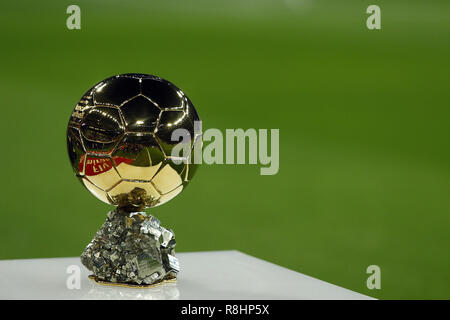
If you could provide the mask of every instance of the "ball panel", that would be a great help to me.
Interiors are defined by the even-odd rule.
[[[102,190],[107,191],[115,186],[121,179],[118,173],[114,167],[110,158],[103,158],[88,156],[85,162],[85,175],[89,180],[89,181]]]
[[[182,180],[178,172],[169,164],[165,164],[163,168],[155,175],[151,182],[152,182],[158,192],[162,194],[165,194],[175,189],[182,184]]]
[[[112,153],[112,157],[117,168],[120,163],[124,162],[133,166],[146,167],[154,166],[164,161],[164,155],[158,142],[152,134],[143,134],[127,133]]]
[[[107,154],[111,152],[116,146],[118,144],[118,140],[117,142],[103,143],[95,141],[90,141],[86,139],[83,136],[83,142],[86,148],[87,152],[91,153],[92,154]]]
[[[69,122],[69,126],[71,126],[79,128],[84,117],[86,112],[91,108],[94,107],[93,99],[91,95],[87,94],[83,96],[75,107],[71,115]]]
[[[110,104],[118,106],[128,99],[139,94],[141,90],[140,83],[138,79],[127,77],[123,77],[118,76],[109,78],[96,85],[92,92],[95,104]]]
[[[83,173],[83,171],[80,172],[79,167],[80,162],[83,155],[85,151],[82,143],[81,136],[79,130],[75,128],[69,127],[67,131],[67,147],[69,158],[73,171],[78,175]]]
[[[187,114],[189,118],[192,122],[194,125],[194,121],[200,121],[199,115],[198,114],[191,101],[186,96],[187,104],[186,102],[186,107],[185,109]]]
[[[107,142],[116,141],[119,136],[124,133],[124,126],[118,109],[109,107],[95,107],[89,109],[86,113],[81,124],[81,131],[86,139],[102,142]]]
[[[184,158],[183,160],[179,159],[176,161],[170,158],[167,158],[164,162],[163,167],[166,165],[168,165],[173,169],[182,177],[186,169],[186,161]]]
[[[122,162],[116,167],[120,175],[123,179],[134,180],[141,180],[150,181],[154,176],[160,168],[162,163],[160,163],[154,166],[142,167],[130,165],[124,162]]]
[[[108,201],[110,200],[107,198],[107,193],[103,191],[98,188],[93,184],[86,178],[82,178],[82,181],[85,187],[96,197],[100,200],[108,204],[112,204]]]
[[[189,151],[192,145],[194,134],[194,127],[184,112],[180,111],[163,111],[160,121],[155,134],[166,157],[172,156],[177,157],[185,158],[189,155]],[[177,133],[177,138],[172,139],[172,135],[176,129],[184,129],[184,132],[181,132],[182,136]],[[178,154],[172,154],[173,149],[177,144],[182,148]]]
[[[160,109],[156,106],[149,100],[142,96],[139,96],[132,99],[121,106],[121,111],[124,118],[125,124],[128,131],[139,132],[153,132],[156,126],[160,113]]]
[[[165,80],[161,79],[143,79],[141,84],[142,90],[142,94],[144,95],[156,103],[161,109],[170,108],[183,108],[183,104],[182,97],[185,95],[182,91],[169,82]]]
[[[90,109],[85,115],[81,124],[80,130],[86,150],[93,153],[103,153],[111,151],[118,141],[122,136],[124,132],[124,127],[118,109],[106,107],[96,107]]]

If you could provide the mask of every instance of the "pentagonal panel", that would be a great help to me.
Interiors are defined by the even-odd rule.
[[[98,84],[93,91],[93,96],[95,104],[111,104],[119,106],[125,101],[140,93],[140,84],[138,79],[128,77],[124,77],[116,76],[105,80]]]
[[[85,175],[89,180],[91,182],[99,188],[106,191],[112,188],[120,181],[120,177],[114,167],[110,158],[104,158],[91,156],[87,156],[85,162]]]
[[[160,120],[158,124],[158,129],[161,130],[164,128],[168,129],[166,130],[171,130],[171,129],[176,127],[188,120],[187,115],[183,112],[185,111],[164,111],[161,116]]]
[[[140,182],[122,181],[111,190],[107,192],[114,203],[114,204],[120,207],[134,207],[139,210],[146,207],[150,207],[155,206],[161,196],[150,182]]]
[[[189,155],[189,151],[193,143],[194,131],[193,125],[187,116],[183,111],[163,111],[155,134],[165,155],[169,156],[185,158]],[[177,145],[179,146],[178,150],[172,150]]]
[[[153,132],[156,126],[157,121],[159,117],[161,110],[150,101],[143,96],[139,96],[127,102],[121,106],[121,110],[123,115],[126,127],[128,131],[139,132]]]
[[[111,151],[124,132],[124,127],[118,109],[107,107],[96,107],[88,110],[81,124],[80,130],[83,137],[84,145],[87,151],[90,152],[101,153]]]
[[[168,81],[161,79],[143,79],[141,87],[142,87],[142,94],[146,96],[156,103],[159,107],[163,109],[168,108],[183,108],[183,99],[184,93],[179,89]]]
[[[182,184],[182,179],[179,173],[169,164],[165,164],[163,168],[156,174],[152,180],[153,185],[155,186],[156,190],[162,194],[167,193],[175,189]]]
[[[85,178],[83,178],[82,181],[85,187],[96,197],[102,201],[109,204],[110,203],[107,197],[107,193],[100,189],[90,182]]]

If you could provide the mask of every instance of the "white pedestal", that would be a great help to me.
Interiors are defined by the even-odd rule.
[[[7,260],[0,261],[0,299],[255,299],[372,299],[369,297],[331,284],[247,255],[238,251],[213,251],[208,252],[177,253],[181,267],[176,283],[167,283],[153,288],[139,289],[106,286],[100,285],[88,279],[89,271],[82,265],[78,257],[69,258]],[[80,271],[80,289],[69,289],[66,284],[69,277],[73,277],[75,273],[67,273],[69,266]]]

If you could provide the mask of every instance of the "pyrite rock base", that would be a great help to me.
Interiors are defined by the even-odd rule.
[[[151,215],[147,216],[145,212],[135,212],[131,213],[117,209],[108,213],[106,221],[97,232],[94,238],[87,246],[81,256],[82,264],[92,271],[96,279],[102,282],[121,283],[135,285],[152,285],[164,280],[175,279],[179,269],[178,259],[174,257],[175,236],[172,230],[168,230],[161,226],[159,220]]]

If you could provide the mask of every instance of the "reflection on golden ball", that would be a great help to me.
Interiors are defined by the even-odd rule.
[[[193,148],[201,144],[201,132],[194,131],[194,121],[199,121],[198,114],[188,97],[178,88],[170,82],[155,76],[142,74],[124,74],[105,79],[86,92],[74,109],[68,124],[67,135],[67,143],[69,156],[73,170],[84,186],[100,200],[130,211],[137,211],[162,204],[177,196],[192,178],[197,166],[192,162]],[[189,146],[183,150],[190,150],[188,154],[181,154],[182,162],[172,157],[172,149],[180,141],[172,141],[172,132],[178,128],[186,129],[190,134]]]

